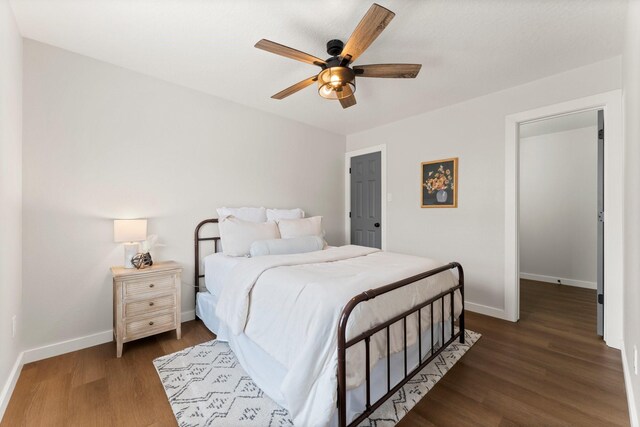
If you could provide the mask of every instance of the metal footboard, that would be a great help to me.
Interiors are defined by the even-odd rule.
[[[462,344],[465,336],[464,319],[464,274],[462,266],[455,261],[446,265],[396,282],[382,287],[366,291],[352,298],[343,309],[339,324],[338,335],[338,404],[339,427],[343,427],[357,425],[369,416],[385,401],[403,386],[416,374],[443,351],[446,347],[458,338]],[[374,327],[347,341],[346,333],[349,316],[357,305],[375,298],[379,296],[450,269],[457,269],[459,277],[458,285],[445,291]],[[363,341],[365,345],[366,385],[366,396],[365,411],[347,425],[347,418],[346,353],[349,348]],[[370,341],[372,336],[386,328],[387,392],[375,402],[371,402]],[[390,362],[390,327],[401,320],[403,324],[404,366],[404,376],[395,386],[391,387]],[[407,360],[407,317],[417,312],[418,321],[418,366],[408,373]],[[423,361],[422,346],[422,308],[430,307],[431,348],[428,356]],[[441,344],[438,349],[434,349],[434,304],[441,304],[441,313],[442,331]],[[459,330],[455,333],[454,295],[457,290],[461,292],[463,308],[458,320]],[[450,295],[450,308],[451,336],[445,343],[445,299],[446,295]]]

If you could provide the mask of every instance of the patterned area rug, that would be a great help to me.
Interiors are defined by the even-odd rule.
[[[164,387],[175,416],[180,426],[245,427],[243,426],[261,427],[268,426],[273,427],[294,426],[287,410],[277,405],[257,387],[240,365],[232,351],[226,343],[212,340],[154,360],[154,364]],[[426,394],[482,335],[467,330],[465,344],[454,342],[390,398],[377,409],[371,417],[363,422],[360,426],[373,427],[394,426]]]

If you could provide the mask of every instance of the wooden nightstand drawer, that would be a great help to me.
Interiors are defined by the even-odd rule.
[[[125,302],[124,311],[125,318],[130,318],[135,316],[169,308],[174,309],[176,305],[176,298],[175,294],[170,294],[154,297],[150,297],[146,299],[132,302]]]
[[[149,293],[156,293],[171,290],[175,288],[175,280],[173,275],[164,275],[139,279],[125,280],[123,283],[124,298],[142,296]]]
[[[174,329],[176,326],[176,315],[175,311],[170,311],[168,312],[160,313],[153,316],[142,319],[130,320],[126,322],[125,329],[125,339],[129,339],[149,335],[156,332]]]

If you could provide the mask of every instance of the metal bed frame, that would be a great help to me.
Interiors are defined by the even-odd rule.
[[[194,285],[195,289],[194,296],[194,303],[197,304],[197,294],[200,290],[200,278],[204,278],[204,274],[200,274],[200,242],[205,241],[214,241],[214,253],[216,253],[218,248],[218,242],[220,241],[220,237],[200,237],[200,229],[207,224],[218,224],[218,218],[213,218],[211,219],[206,219],[200,222],[196,227],[194,233],[194,252],[195,256],[194,258],[195,264]],[[196,318],[197,320],[197,313]]]
[[[379,406],[396,392],[429,363],[457,339],[463,344],[465,339],[464,312],[464,272],[462,267],[457,261],[390,284],[363,292],[355,296],[345,305],[340,318],[338,332],[338,368],[337,372],[338,386],[337,404],[339,427],[355,426],[370,416]],[[416,282],[451,269],[458,269],[459,284],[443,292],[348,340],[346,338],[346,332],[349,316],[357,305]],[[347,349],[356,345],[363,341],[365,346],[366,386],[366,400],[364,412],[347,424],[346,354]],[[386,328],[387,374],[387,392],[376,401],[371,402],[370,377],[370,340],[372,336]],[[403,325],[404,366],[404,377],[392,387],[390,376],[390,326],[401,321]],[[202,220],[196,227],[194,232],[195,260],[195,299],[200,288],[200,279],[204,277],[200,272],[200,241],[214,241],[214,252],[217,252],[220,237],[200,237],[201,227],[207,224],[218,224],[218,218]],[[418,365],[412,370],[408,372],[407,359],[407,318],[417,312],[418,332]],[[431,346],[427,354],[423,355],[422,346],[422,311],[429,305],[431,336]],[[441,344],[436,350],[434,346],[434,304],[441,304]],[[462,310],[458,320],[458,330],[455,332],[454,305],[454,295],[457,290],[461,292]],[[451,335],[445,343],[445,296],[449,296],[450,308]]]

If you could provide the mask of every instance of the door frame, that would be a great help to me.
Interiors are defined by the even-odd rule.
[[[510,115],[505,118],[505,246],[504,294],[505,318],[512,321],[518,321],[520,312],[519,240],[519,124],[590,110],[604,110],[605,132],[605,169],[604,178],[606,185],[604,204],[605,218],[604,259],[604,281],[606,288],[604,310],[604,340],[609,347],[620,348],[622,344],[623,321],[622,317],[623,303],[623,247],[624,231],[623,227],[624,199],[623,189],[624,183],[623,130],[622,95],[621,89]]]
[[[345,236],[345,242],[350,242],[351,222],[349,217],[351,198],[350,175],[349,171],[351,159],[353,157],[377,152],[381,152],[381,228],[381,250],[387,250],[387,194],[386,153],[386,143],[357,150],[351,151],[345,153]]]

